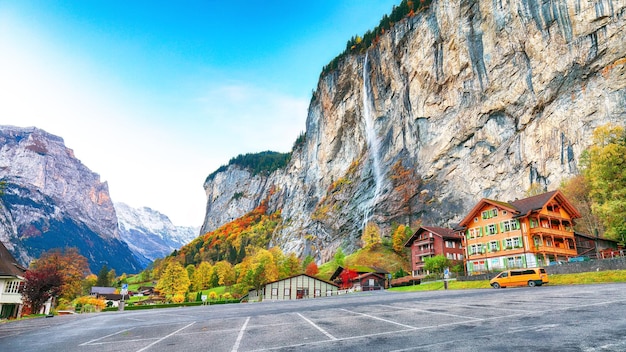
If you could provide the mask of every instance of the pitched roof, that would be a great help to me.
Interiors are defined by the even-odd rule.
[[[107,287],[93,286],[90,291],[92,295],[93,294],[111,294],[115,293],[116,288],[114,287]]]
[[[526,215],[533,211],[542,209],[547,204],[551,201],[554,200],[562,206],[573,219],[582,217],[577,210],[566,198],[561,191],[558,190],[549,192],[515,201],[510,203],[517,208],[520,215]]]
[[[381,268],[376,267],[360,266],[355,266],[343,268],[342,266],[338,266],[338,267],[335,271],[331,276],[329,280],[333,280],[337,278],[343,271],[345,269],[353,271],[359,274],[368,273],[373,273],[386,274],[390,273]]]
[[[527,214],[534,210],[539,210],[559,191],[554,191],[545,193],[522,199],[516,200],[511,203],[517,210],[521,215]]]
[[[0,276],[23,277],[26,268],[20,265],[17,261],[11,254],[1,241],[0,243]]]
[[[300,276],[305,276],[319,281],[324,282],[333,286],[339,287],[336,284],[329,281],[324,280],[317,277],[316,277],[306,274],[302,273],[304,274],[300,274],[292,275],[292,276],[280,279],[270,282],[269,282],[264,285],[268,285],[277,282],[287,280]],[[254,290],[254,287],[253,289],[250,290]]]
[[[528,215],[532,212],[540,210],[551,201],[554,200],[564,208],[573,219],[582,217],[576,209],[566,198],[561,191],[557,190],[513,201],[509,203],[482,198],[458,225],[460,229],[464,228],[471,220],[476,212],[486,204],[491,204],[510,211],[511,213],[515,214],[515,217],[520,217]]]

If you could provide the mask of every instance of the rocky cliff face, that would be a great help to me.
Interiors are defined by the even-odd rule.
[[[340,245],[349,251],[356,248],[364,222],[375,222],[387,234],[392,222],[403,223],[420,218],[429,225],[452,226],[482,197],[505,200],[520,198],[533,182],[554,190],[562,180],[577,173],[577,160],[589,143],[594,127],[608,123],[624,124],[626,116],[626,1],[622,0],[512,0],[506,1],[462,0],[458,1],[434,1],[428,10],[398,23],[366,52],[348,56],[335,71],[321,77],[308,113],[305,144],[295,150],[289,166],[266,177],[252,176],[246,171],[232,166],[205,184],[208,201],[206,219],[202,231],[207,231],[252,209],[260,199],[271,194],[271,207],[282,210],[284,224],[273,240],[287,251],[313,255],[326,261]]]
[[[0,206],[0,239],[22,264],[26,265],[43,251],[54,248],[77,247],[82,255],[88,259],[91,271],[97,273],[104,264],[120,273],[136,273],[141,267],[119,235],[115,210],[109,196],[107,183],[100,182],[99,176],[91,171],[74,157],[73,151],[65,146],[62,139],[36,128],[21,128],[9,126],[0,126],[0,179],[6,183]]]
[[[139,209],[133,208],[123,203],[114,203],[119,225],[119,232],[122,240],[126,242],[138,261],[144,266],[146,266],[157,258],[162,258],[170,254],[176,249],[178,249],[198,236],[200,228],[174,226],[167,216],[149,208],[145,207]]]

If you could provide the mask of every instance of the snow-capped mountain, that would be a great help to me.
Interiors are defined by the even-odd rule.
[[[144,207],[139,209],[131,207],[126,204],[118,202],[114,202],[114,206],[117,214],[119,231],[122,240],[126,242],[137,258],[142,264],[146,265],[158,258],[164,257],[168,255],[174,250],[179,248],[198,236],[199,232],[199,227],[191,227],[175,226],[167,216],[148,207]]]

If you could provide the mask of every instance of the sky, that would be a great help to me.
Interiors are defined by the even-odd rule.
[[[323,67],[344,50],[348,39],[375,27],[399,0],[232,1],[216,0],[190,1],[0,0],[0,125],[36,127],[63,138],[81,162],[107,182],[112,200],[136,207],[149,207],[166,215],[178,226],[201,226],[205,215],[206,199],[203,184],[208,175],[237,155],[265,151],[289,152],[299,134],[304,131],[308,105]]]

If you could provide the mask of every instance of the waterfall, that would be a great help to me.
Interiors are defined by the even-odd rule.
[[[380,150],[379,141],[375,129],[374,117],[372,114],[373,103],[371,95],[371,85],[368,67],[368,54],[366,51],[363,67],[363,85],[362,94],[363,116],[365,124],[366,140],[368,145],[369,155],[371,161],[373,176],[375,184],[374,194],[373,195],[365,209],[363,223],[363,229],[365,229],[371,215],[372,210],[376,204],[381,191],[381,186],[382,178],[380,166]]]

